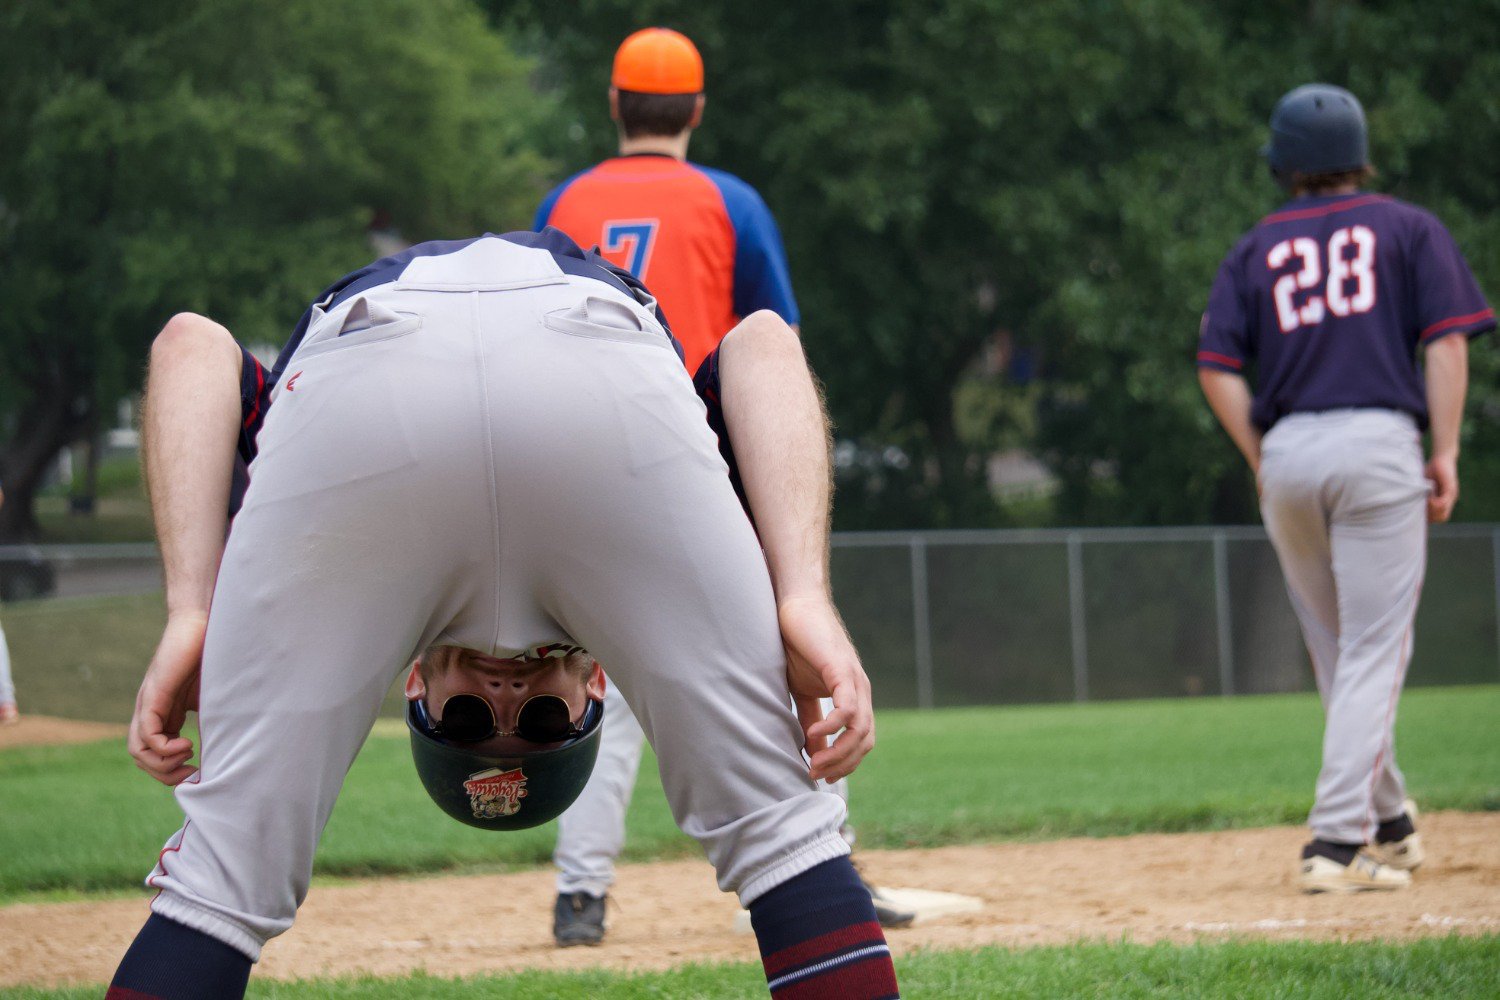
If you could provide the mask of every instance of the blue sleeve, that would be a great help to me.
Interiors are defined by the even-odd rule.
[[[237,451],[242,461],[248,464],[257,454],[257,437],[265,418],[271,390],[274,385],[264,367],[248,349],[241,345],[241,373],[240,377],[241,425]]]
[[[539,205],[533,221],[532,231],[540,232],[550,224],[551,216],[558,201],[575,180],[591,171],[593,166],[574,174],[555,187],[544,197]]]
[[[532,226],[533,231],[539,232],[548,225],[554,207],[571,180],[571,179],[552,189],[543,199],[539,205]]]
[[[228,513],[231,518],[240,510],[248,484],[248,464],[254,460],[258,451],[257,438],[265,417],[272,385],[265,367],[241,344],[242,357],[240,381],[241,424],[232,474]]]
[[[734,274],[733,307],[736,314],[743,317],[760,309],[771,309],[792,325],[800,324],[800,315],[793,292],[784,248],[778,227],[768,207],[756,191],[744,182],[724,172],[699,167],[720,190],[736,239]]]
[[[1420,226],[1409,266],[1412,275],[1420,342],[1430,344],[1449,335],[1462,334],[1471,338],[1495,328],[1495,312],[1488,304],[1456,241],[1436,217],[1424,213],[1420,220]]]
[[[716,347],[703,361],[693,379],[695,389],[705,406],[708,424],[717,437],[720,453],[728,468],[731,485],[753,525],[754,520],[734,453],[721,401],[720,349]]]
[[[1238,254],[1232,252],[1221,264],[1210,294],[1209,301],[1201,321],[1197,358],[1197,366],[1238,373],[1243,370],[1253,351],[1248,335],[1249,315],[1245,302],[1244,283],[1236,265]]]

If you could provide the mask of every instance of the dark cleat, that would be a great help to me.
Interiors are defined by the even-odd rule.
[[[559,894],[555,905],[553,934],[558,947],[569,947],[577,945],[599,945],[605,934],[605,904],[607,897],[595,897],[583,892]]]

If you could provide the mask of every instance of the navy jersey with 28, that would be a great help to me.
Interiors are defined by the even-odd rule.
[[[1264,431],[1286,414],[1349,408],[1382,408],[1408,412],[1425,428],[1427,416],[1425,387],[1415,360],[1416,347],[1453,334],[1474,336],[1493,328],[1496,320],[1453,237],[1430,212],[1385,195],[1361,194],[1300,197],[1264,219],[1235,245],[1220,267],[1201,326],[1198,366],[1239,373],[1253,364],[1256,378],[1252,419]]]

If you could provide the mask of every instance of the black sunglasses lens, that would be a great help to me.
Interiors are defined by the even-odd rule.
[[[572,729],[570,708],[562,698],[551,695],[538,695],[528,700],[521,708],[517,722],[517,733],[524,739],[534,742],[556,742],[568,738]]]
[[[448,698],[443,707],[443,715],[440,723],[442,736],[458,741],[477,741],[488,737],[495,731],[495,722],[492,709],[486,700],[476,695],[459,694]]]

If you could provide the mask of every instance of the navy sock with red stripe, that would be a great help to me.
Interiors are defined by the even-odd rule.
[[[900,996],[890,953],[870,897],[847,856],[821,863],[764,894],[750,905],[751,922],[756,934],[773,1000],[884,1000]]]
[[[152,914],[123,958],[106,995],[106,1000],[233,1000],[244,996],[251,965],[250,959],[240,951],[210,936],[158,915]]]
[[[1381,822],[1378,827],[1375,839],[1377,843],[1391,843],[1400,841],[1415,833],[1415,827],[1408,813],[1404,812],[1395,818]]]
[[[1354,858],[1364,845],[1357,843],[1341,843],[1320,839],[1315,840],[1304,846],[1301,857],[1305,860],[1315,856],[1320,856],[1328,858],[1346,867],[1353,862]]]

